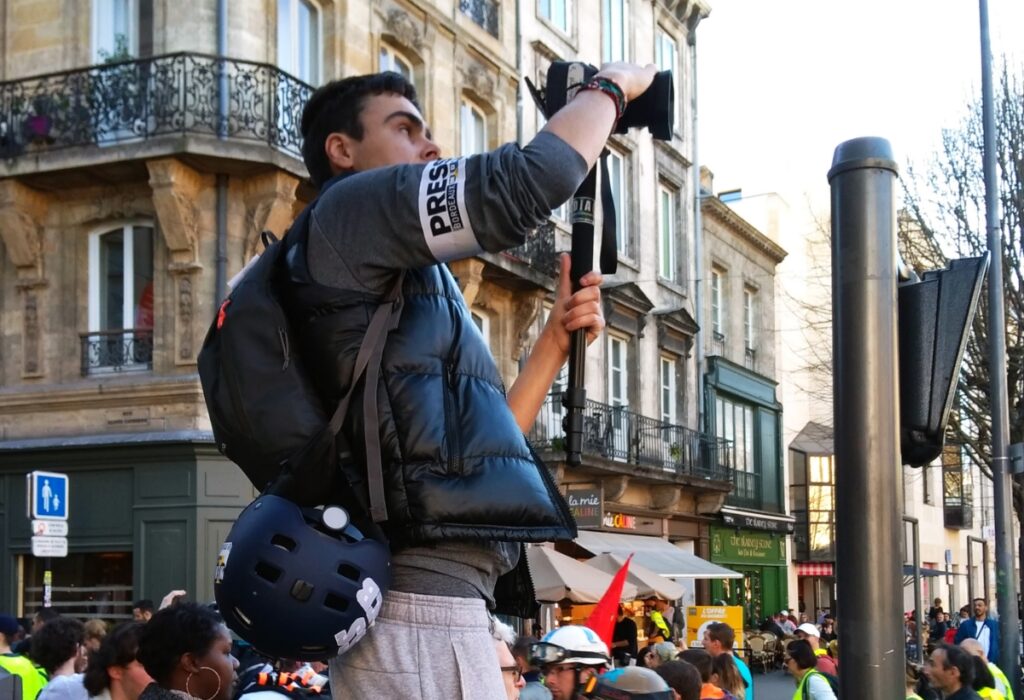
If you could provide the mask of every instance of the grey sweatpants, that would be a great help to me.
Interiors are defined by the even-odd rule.
[[[330,677],[333,700],[503,700],[506,696],[494,641],[489,630],[489,617],[483,600],[390,592],[384,595],[381,611],[373,627],[353,648],[330,662]]]

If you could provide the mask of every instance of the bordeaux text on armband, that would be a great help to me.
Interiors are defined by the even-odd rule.
[[[438,262],[442,262],[471,256],[483,252],[470,223],[465,200],[467,172],[465,159],[450,159],[431,162],[424,167],[419,190],[419,212],[422,230],[427,245],[432,255]]]

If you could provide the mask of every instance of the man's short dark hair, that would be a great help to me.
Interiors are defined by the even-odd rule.
[[[60,617],[59,611],[52,607],[40,607],[35,614],[35,618],[45,624],[50,621]]]
[[[301,131],[303,138],[302,154],[313,185],[319,188],[334,175],[324,149],[327,138],[331,133],[340,132],[360,141],[363,137],[363,126],[360,119],[367,97],[389,93],[407,98],[419,109],[415,87],[403,76],[394,72],[383,72],[376,74],[354,76],[327,83],[314,92],[304,107],[301,122]]]
[[[681,659],[677,659],[660,664],[654,671],[666,681],[666,683],[684,700],[699,700],[703,681],[700,673],[694,665]]]
[[[720,643],[723,649],[728,650],[732,650],[735,640],[735,632],[728,624],[720,622],[711,622],[706,628],[709,638]]]
[[[29,657],[51,675],[58,668],[70,659],[76,656],[80,645],[84,643],[84,624],[75,618],[60,616],[47,622],[31,637]]]
[[[800,639],[789,642],[786,648],[788,654],[801,669],[810,669],[816,666],[817,660],[813,649],[808,641],[804,639]]]
[[[988,600],[985,598],[981,597],[977,597],[977,598],[972,599],[972,603],[975,603],[979,601],[983,602],[986,606],[987,608],[988,604]]]
[[[539,640],[535,637],[528,635],[520,635],[516,640],[511,650],[514,657],[521,658],[525,660],[529,665],[531,656],[530,651],[533,644],[537,643]]]
[[[703,649],[692,648],[681,651],[678,656],[679,659],[688,663],[695,667],[699,673],[703,683],[711,682],[710,681],[713,670],[713,660],[709,652]]]
[[[137,609],[144,612],[148,612],[152,613],[155,609],[154,602],[149,599],[141,599],[133,602],[133,610]]]
[[[946,662],[944,668],[949,668],[953,667],[957,668],[959,672],[961,685],[965,687],[971,687],[974,679],[974,664],[972,655],[958,646],[942,643],[937,648],[944,651]]]

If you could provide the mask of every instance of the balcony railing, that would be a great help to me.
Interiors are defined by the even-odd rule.
[[[717,332],[713,332],[711,338],[709,355],[716,356],[725,357],[726,353],[726,338],[724,334]]]
[[[632,464],[645,466],[657,471],[725,482],[731,479],[731,442],[680,426],[643,416],[623,408],[588,400],[584,412],[583,453]],[[554,393],[548,396],[528,437],[537,449],[565,450],[562,420],[566,410],[561,404],[561,393]]]
[[[745,368],[752,371],[756,371],[756,349],[748,347],[745,348],[744,363]]]
[[[153,329],[122,329],[81,334],[81,371],[83,376],[106,372],[145,371],[152,369],[153,343]]]
[[[459,7],[460,11],[467,15],[477,24],[494,37],[498,37],[499,23],[499,4],[494,0],[459,0]]]
[[[759,509],[762,505],[761,480],[761,475],[756,473],[737,470],[733,471],[734,488],[727,501],[732,505],[755,508]]]
[[[540,227],[528,237],[523,245],[505,251],[504,255],[520,261],[532,267],[546,276],[551,277],[558,276],[558,252],[556,246],[557,232],[554,223],[549,223]]]
[[[103,146],[172,134],[203,134],[262,142],[300,159],[301,155],[300,114],[313,88],[271,65],[190,53],[177,53],[48,74],[0,83],[0,156],[9,159],[46,150],[92,145]],[[226,93],[226,108],[221,107],[222,88]]]

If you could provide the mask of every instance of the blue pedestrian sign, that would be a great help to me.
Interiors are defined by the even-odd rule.
[[[29,488],[30,518],[44,520],[67,520],[68,516],[69,484],[68,476],[64,474],[36,471],[28,474]]]

